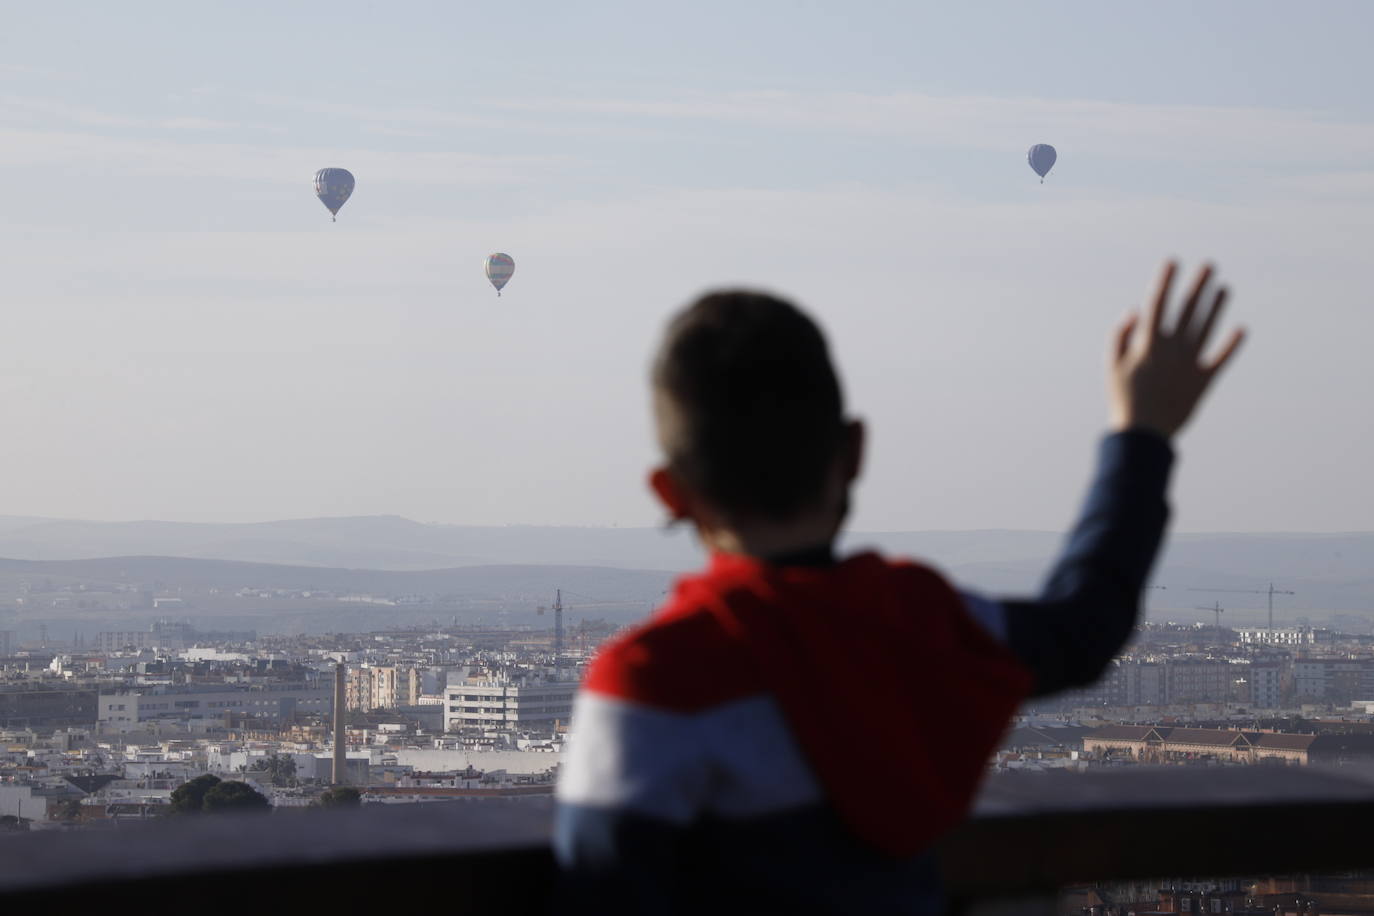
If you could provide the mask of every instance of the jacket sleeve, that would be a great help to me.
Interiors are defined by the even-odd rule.
[[[1174,456],[1167,440],[1151,431],[1131,430],[1107,436],[1101,443],[1096,473],[1083,510],[1037,599],[992,601],[966,593],[969,611],[1005,643],[1032,670],[1035,680],[1033,695],[1040,696],[1095,682],[1129,639],[1137,622],[1141,594],[1161,544],[1169,513],[1165,493]]]

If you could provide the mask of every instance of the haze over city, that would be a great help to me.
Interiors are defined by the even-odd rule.
[[[1160,4],[1129,10],[1084,4],[868,5],[863,12],[786,3],[709,5],[645,16],[635,4],[468,10],[432,2],[386,8],[343,2],[329,8],[226,4],[218,17],[175,3],[9,9],[0,47],[0,187],[7,206],[0,237],[9,309],[0,355],[6,514],[65,518],[224,521],[390,514],[443,523],[654,526],[661,518],[641,481],[654,456],[645,383],[647,362],[668,314],[705,287],[747,283],[796,296],[829,330],[853,411],[870,422],[873,444],[853,523],[858,530],[1063,529],[1075,508],[1104,418],[1100,378],[1106,335],[1164,254],[1214,257],[1253,336],[1202,426],[1181,440],[1178,531],[1368,530],[1370,284],[1365,259],[1374,218],[1374,105],[1365,43],[1374,13],[1362,3],[1324,3],[1321,17],[1298,16],[1284,3]],[[313,198],[310,176],[325,165],[351,168],[358,190],[335,224]],[[519,270],[500,300],[480,273],[490,251],[511,251]],[[1042,186],[1024,164],[1027,145],[1054,142],[1060,161]]]

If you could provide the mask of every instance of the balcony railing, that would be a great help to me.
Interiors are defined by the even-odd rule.
[[[282,909],[294,901],[352,912],[374,904],[393,904],[418,888],[451,913],[544,913],[555,871],[545,842],[553,803],[541,798],[371,806],[358,810],[281,810],[269,816],[223,815],[97,830],[0,836],[0,903],[9,913],[99,906],[103,911],[242,908]],[[944,872],[955,904],[966,911],[1043,911],[1063,885],[1137,878],[1283,874],[1373,867],[1374,776],[1347,770],[1254,766],[1107,770],[1084,773],[1005,774],[990,779],[971,819],[941,843]]]

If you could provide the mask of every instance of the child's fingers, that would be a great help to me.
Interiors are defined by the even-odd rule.
[[[1119,325],[1115,332],[1112,350],[1114,362],[1119,362],[1129,350],[1133,334],[1139,322],[1139,315],[1133,311],[1125,317]]]
[[[1147,307],[1146,318],[1147,341],[1152,341],[1158,336],[1162,322],[1162,318],[1170,289],[1177,267],[1176,261],[1168,260],[1163,265],[1157,279],[1155,291]]]
[[[1244,328],[1237,328],[1231,335],[1216,358],[1205,368],[1209,376],[1214,375],[1224,367],[1238,349],[1246,336]]]
[[[1213,268],[1211,264],[1204,264],[1197,274],[1183,302],[1179,316],[1173,330],[1177,334],[1186,335],[1190,327],[1199,302],[1213,273]]]
[[[1221,287],[1216,291],[1196,337],[1193,339],[1194,353],[1200,353],[1205,349],[1207,341],[1218,319],[1224,308],[1229,295],[1229,290],[1225,287]]]

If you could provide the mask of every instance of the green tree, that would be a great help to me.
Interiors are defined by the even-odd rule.
[[[207,793],[222,781],[212,774],[204,774],[184,783],[171,793],[168,813],[173,815],[200,814],[204,809],[204,800]]]
[[[268,811],[270,807],[268,799],[246,783],[235,781],[224,781],[210,788],[205,794],[203,801],[203,810],[208,813],[227,811]]]
[[[65,799],[56,805],[53,811],[53,813],[59,821],[73,821],[81,819],[83,807],[79,799]]]
[[[348,786],[337,786],[326,791],[317,798],[314,804],[319,807],[360,807],[362,803],[361,792],[356,788]]]
[[[267,773],[272,785],[280,787],[292,786],[296,785],[296,764],[293,757],[273,753],[256,761],[252,767],[254,771]]]

